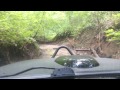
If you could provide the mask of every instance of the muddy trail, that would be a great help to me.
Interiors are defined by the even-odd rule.
[[[101,47],[100,51],[98,47],[100,45],[94,40],[93,44],[83,43],[79,43],[79,41],[67,40],[69,41],[59,42],[49,43],[39,44],[39,46],[41,54],[39,56],[31,58],[32,59],[47,59],[49,60],[53,55],[57,48],[61,46],[67,46],[76,56],[76,54],[79,55],[90,55],[94,57],[96,57],[96,55],[92,53],[88,52],[87,53],[85,52],[81,52],[81,51],[77,53],[76,51],[77,49],[80,50],[84,49],[82,50],[88,49],[86,50],[91,50],[91,47],[94,46],[93,49],[94,49],[94,53],[95,51],[97,55],[98,54],[99,57],[104,58],[109,58],[120,59],[120,48],[118,44],[118,46],[114,43],[110,43],[102,42],[100,47]],[[55,57],[56,58],[60,56],[66,55],[70,55],[70,54],[66,49],[62,48],[63,49],[60,49]],[[2,66],[10,63],[7,62],[7,60],[0,58],[0,66]],[[14,60],[13,59],[12,63],[17,62],[21,60],[21,61],[26,60],[31,60],[29,59],[24,59],[16,60],[18,59]],[[18,58],[17,56],[16,58]]]
[[[40,44],[40,48],[42,52],[42,54],[39,58],[41,59],[46,58],[51,58],[57,48],[61,46],[65,46],[65,45],[51,44]],[[63,55],[70,55],[70,54],[66,49],[62,48],[58,51],[58,52],[55,58]],[[69,49],[74,53],[75,53],[73,49]]]
[[[70,42],[59,43],[39,44],[40,50],[41,48],[42,55],[40,55],[39,59],[47,58],[51,58],[57,48],[61,46],[66,46],[75,54],[82,55],[86,54],[84,55],[88,54],[86,55],[91,55],[96,57],[98,55],[99,57],[104,58],[109,58],[120,59],[120,53],[119,55],[120,47],[114,43],[110,43],[102,42],[100,48],[100,49],[99,51],[98,43],[94,42],[94,43],[90,45],[91,44],[79,44],[76,42],[72,42],[68,41]],[[76,54],[76,50],[79,49],[91,49],[92,46],[94,46],[93,48],[95,53],[93,54],[79,51],[81,52],[77,53]],[[57,57],[65,55],[70,55],[70,54],[66,49],[62,48],[63,49],[60,49],[56,56]],[[95,55],[96,52],[97,55]],[[74,47],[76,48],[71,48]]]

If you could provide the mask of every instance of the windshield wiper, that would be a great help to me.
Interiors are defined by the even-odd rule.
[[[70,68],[68,67],[60,68],[56,68],[42,67],[34,67],[27,69],[17,73],[10,75],[8,75],[0,76],[0,78],[10,77],[13,76],[17,76],[18,75],[26,72],[34,69],[52,69],[53,71],[50,76],[49,78],[56,78],[60,77],[58,78],[62,77],[66,77],[75,76],[75,75],[74,71]]]
[[[0,77],[1,78],[7,77],[16,76],[20,74],[24,73],[31,70],[38,69],[53,69],[53,70],[57,68],[55,68],[43,67],[33,67],[28,69],[27,69],[17,73],[11,75],[7,75],[1,76]]]

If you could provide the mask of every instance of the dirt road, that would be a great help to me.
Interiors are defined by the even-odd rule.
[[[41,54],[40,59],[43,58],[51,58],[57,47],[58,49],[58,47],[62,45],[47,44],[40,44],[40,47],[42,51],[42,56]],[[58,55],[57,53],[56,57],[64,55],[70,55],[68,51],[66,49],[62,48],[63,49],[59,50]],[[74,53],[73,49],[72,52]]]

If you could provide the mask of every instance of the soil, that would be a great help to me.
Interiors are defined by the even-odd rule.
[[[42,52],[41,56],[40,54],[39,57],[35,58],[31,58],[34,59],[42,59],[46,58],[47,59],[51,58],[57,48],[61,46],[65,46],[69,47],[74,54],[76,54],[75,49],[90,49],[90,47],[95,46],[97,46],[93,48],[95,49],[98,45],[98,43],[94,40],[95,41],[91,44],[85,43],[79,43],[79,41],[70,40],[63,42],[64,41],[60,42],[50,43],[39,44],[40,52]],[[105,42],[101,43],[101,52],[100,54],[98,50],[97,52],[97,48],[96,51],[97,53],[100,57],[105,58],[111,58],[120,59],[120,46],[115,44],[114,42],[110,43],[108,42]],[[55,57],[55,58],[61,56],[66,55],[70,55],[68,51],[66,49],[62,48],[63,49],[60,49],[56,56]],[[5,62],[1,62],[3,61],[1,57],[0,59],[0,66],[4,65],[7,63]],[[80,52],[79,54],[81,54]]]
[[[40,47],[42,51],[42,55],[39,57],[40,59],[47,58],[51,58],[57,48],[61,46],[67,46],[64,44],[40,44]],[[64,55],[70,55],[68,51],[66,49],[62,48],[63,49],[60,49],[56,56],[57,57]],[[74,54],[74,50],[72,49],[71,50]]]
[[[75,49],[89,49],[93,46],[94,46],[94,50],[95,49],[97,54],[102,58],[111,58],[120,59],[120,46],[116,44],[114,43],[116,42],[102,42],[100,46],[101,47],[101,51],[100,51],[95,48],[98,48],[99,44],[96,40],[93,40],[94,42],[90,44],[88,43],[77,43],[80,41],[75,41],[71,39],[72,40],[70,40],[63,42],[50,43],[46,44],[40,44],[40,47],[42,51],[42,55],[39,57],[40,59],[43,58],[51,58],[56,49],[57,48],[61,46],[66,46],[70,48],[74,54],[76,54]],[[59,51],[56,57],[64,55],[70,55],[68,51],[66,49],[63,49],[59,50]],[[83,53],[78,53],[81,54]]]

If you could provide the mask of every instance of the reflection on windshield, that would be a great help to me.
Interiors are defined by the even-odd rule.
[[[86,56],[81,56],[75,55],[77,56],[73,55],[75,56],[64,56],[58,57],[55,61],[55,62],[64,66],[76,68],[90,68],[94,67],[99,66],[99,64],[94,58]]]

